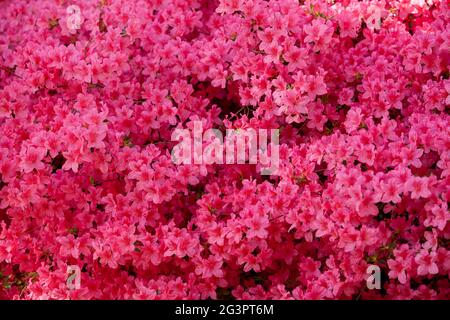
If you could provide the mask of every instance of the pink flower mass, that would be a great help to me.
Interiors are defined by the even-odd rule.
[[[85,0],[55,1],[0,0],[0,299],[450,299],[450,78],[450,9],[448,1],[266,0]],[[279,174],[262,176],[256,164],[174,164],[170,154],[176,143],[170,139],[175,129],[192,129],[196,120],[201,122],[203,129],[279,129]],[[376,265],[381,273],[381,289],[371,289],[367,284],[367,267]],[[67,286],[69,266],[80,268],[80,288]]]

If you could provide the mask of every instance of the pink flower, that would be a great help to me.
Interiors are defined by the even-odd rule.
[[[244,224],[248,227],[248,231],[246,233],[247,237],[251,239],[255,237],[264,239],[267,235],[268,233],[267,229],[269,225],[269,221],[267,217],[265,216],[260,216],[256,215],[254,216],[249,218],[245,220]]]
[[[34,170],[34,169],[39,170],[45,168],[45,164],[42,161],[45,156],[47,151],[43,148],[29,146],[22,154],[21,152],[22,159],[20,165],[21,169],[26,173],[28,173]]]
[[[84,131],[84,136],[87,142],[87,147],[90,148],[96,148],[103,149],[106,145],[101,141],[105,138],[106,134],[106,130],[103,129],[105,128],[99,128],[91,126],[92,127],[90,127]]]
[[[432,274],[430,275],[436,274],[440,271],[436,263],[435,256],[436,258],[436,253],[434,252],[428,252],[428,250],[421,250],[420,253],[415,256],[415,261],[418,265],[418,267],[417,271],[418,275],[425,275]]]
[[[424,177],[412,177],[407,183],[407,187],[411,192],[411,197],[412,199],[425,198],[430,197],[431,193],[428,187],[429,182],[428,178]]]
[[[388,260],[388,265],[390,270],[388,276],[393,279],[398,278],[398,279],[401,284],[405,284],[407,280],[407,275],[404,267],[402,262],[399,262],[395,260],[391,259]]]
[[[352,133],[358,129],[362,121],[362,118],[361,109],[357,108],[355,109],[350,109],[347,114],[347,118],[345,122],[345,127],[348,133]]]
[[[358,299],[445,299],[449,297],[450,253],[448,249],[449,227],[450,134],[448,61],[450,57],[449,10],[446,1],[357,1],[228,0],[210,1],[163,0],[155,1],[76,1],[82,15],[79,30],[68,30],[65,1],[0,1],[0,299]],[[278,129],[278,170],[269,176],[260,174],[261,163],[207,163],[179,164],[171,158],[176,142],[171,139],[176,129],[195,130],[195,120],[224,134],[230,129],[255,130],[259,141],[261,130]],[[367,266],[374,263],[388,274],[381,291],[366,289]],[[81,289],[67,288],[67,267],[73,265],[81,268]],[[200,138],[188,149],[201,156],[208,142]]]
[[[317,75],[319,76],[315,76],[311,75],[312,76],[306,76],[306,85],[303,89],[308,95],[311,100],[313,100],[316,96],[320,96],[326,94],[327,92],[327,87],[324,81],[323,76]]]
[[[427,226],[431,226],[436,227],[440,230],[443,231],[446,227],[450,218],[450,213],[447,208],[446,204],[442,204],[441,206],[434,206],[428,216],[426,220],[425,218],[424,225]]]
[[[401,201],[400,192],[397,181],[393,179],[388,180],[390,181],[385,182],[381,181],[381,189],[385,191],[384,192],[382,198],[382,202],[389,203],[387,202],[392,202],[397,203]]]
[[[100,262],[103,266],[107,266],[113,269],[118,268],[118,264],[117,261],[118,255],[114,253],[110,247],[111,246],[107,246],[102,249],[102,250],[98,255],[99,260],[100,258]]]
[[[315,19],[309,24],[304,26],[304,31],[306,35],[304,42],[307,43],[313,42],[316,50],[320,50],[320,49],[325,47],[331,40],[333,32],[333,29],[330,21],[324,22],[320,19]]]
[[[338,16],[339,22],[339,28],[340,33],[339,34],[341,38],[349,37],[353,38],[357,36],[357,32],[360,27],[361,22],[357,14],[358,13],[344,11],[341,15]]]
[[[77,242],[72,234],[70,234],[66,237],[60,237],[59,236],[58,241],[61,245],[60,252],[62,256],[71,256],[74,258],[78,259],[80,254],[80,253]]]
[[[198,275],[204,278],[217,277],[222,277],[223,275],[223,271],[221,267],[222,267],[223,261],[218,257],[214,256],[210,256],[209,258],[201,260],[199,265],[196,267],[195,272]]]

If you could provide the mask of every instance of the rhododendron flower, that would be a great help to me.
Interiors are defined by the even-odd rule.
[[[435,262],[435,254],[436,253],[432,252],[431,253],[426,250],[422,250],[415,258],[416,263],[418,264],[418,268],[417,271],[419,275],[436,274],[439,272],[438,267]]]
[[[214,276],[217,277],[221,277],[223,276],[223,272],[221,268],[222,264],[223,263],[221,259],[215,256],[212,256],[207,259],[205,259],[201,261],[199,266],[195,269],[195,273],[205,278],[209,278]]]
[[[311,24],[305,25],[304,30],[306,34],[304,41],[306,43],[313,42],[317,51],[323,48],[331,41],[332,37],[333,29],[331,26],[331,22],[329,21],[324,22],[323,20],[319,19],[314,19]]]
[[[23,157],[21,162],[20,165],[22,169],[25,173],[29,173],[35,169],[37,170],[42,169],[46,166],[45,165],[42,161],[45,156],[46,152],[47,151],[43,148],[29,146],[22,154],[22,158]]]
[[[359,128],[360,124],[361,124],[362,118],[361,110],[359,109],[351,109],[347,114],[347,118],[345,122],[345,127],[348,133],[351,133]]]
[[[138,1],[132,0],[0,1],[0,299],[448,299],[450,295],[450,214],[448,206],[450,197],[450,82],[449,78],[450,10],[448,0],[418,1],[179,0]],[[221,139],[231,130],[243,139],[237,144]],[[277,170],[267,170],[265,163],[269,156]]]
[[[416,177],[412,177],[408,182],[407,186],[411,192],[411,198],[416,199],[420,198],[421,197],[425,198],[430,196],[431,192],[429,191],[428,184],[429,180],[426,178]]]
[[[388,274],[390,278],[398,278],[398,279],[401,284],[405,284],[407,280],[407,274],[403,265],[403,262],[401,262],[394,260],[390,259],[389,261],[388,259],[388,265],[390,270]]]
[[[261,216],[257,216],[255,215],[244,222],[248,227],[249,228],[246,234],[248,238],[258,237],[264,239],[267,235],[267,229],[266,229],[269,225],[269,221],[267,217]]]
[[[339,21],[339,34],[341,38],[349,37],[353,38],[357,36],[357,32],[360,26],[360,22],[359,18],[356,13],[351,12],[347,12],[345,11],[338,17]]]

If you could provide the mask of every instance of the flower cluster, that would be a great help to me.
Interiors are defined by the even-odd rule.
[[[127,0],[20,1],[0,0],[0,299],[450,299],[450,108],[450,9],[447,1],[358,0]],[[191,128],[194,121],[202,121],[204,128],[280,129],[280,164],[278,176],[261,176],[254,164],[175,165],[171,159],[171,133],[178,128]],[[381,289],[368,289],[366,269],[373,264],[381,269]],[[79,266],[81,287],[73,289],[67,286],[68,266]],[[80,10],[66,10],[73,5]]]

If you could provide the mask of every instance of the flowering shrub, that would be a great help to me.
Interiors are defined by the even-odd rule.
[[[450,127],[449,116],[450,12],[448,1],[414,1],[180,0],[20,1],[2,0],[0,10],[0,298],[13,299],[450,299],[450,212]],[[202,121],[204,128],[260,128],[280,130],[280,165],[278,175],[261,176],[254,164],[175,165],[171,160],[171,133],[177,128],[191,128],[194,121]],[[373,264],[381,269],[382,289],[369,290],[366,284],[366,269]],[[81,287],[73,289],[67,286],[67,266],[79,266]]]

